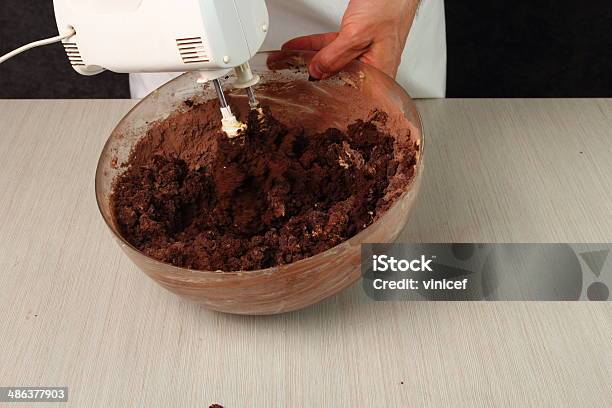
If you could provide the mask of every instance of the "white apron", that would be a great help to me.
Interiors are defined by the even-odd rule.
[[[445,97],[446,79],[446,40],[444,6],[443,0],[422,0],[411,30],[398,72],[397,80],[413,98],[441,98]],[[312,34],[338,31],[341,19],[350,0],[267,0],[270,16],[270,31],[261,50],[278,50],[284,42],[296,37]],[[130,90],[133,98],[142,98],[163,84],[181,74],[179,73],[161,73],[157,74],[130,74]]]

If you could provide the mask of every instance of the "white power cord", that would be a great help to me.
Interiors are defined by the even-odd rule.
[[[33,48],[34,48],[60,42],[76,34],[74,28],[70,28],[66,33],[54,37],[33,42],[23,46],[0,57],[0,64],[17,55]]]

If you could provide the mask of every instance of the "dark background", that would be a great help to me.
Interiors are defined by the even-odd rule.
[[[587,0],[583,1],[549,0],[498,1],[492,0],[446,0],[447,37],[448,43],[448,74],[447,97],[581,97],[612,96],[612,0]],[[61,45],[56,44],[28,51],[0,66],[0,98],[129,98],[128,76],[108,72],[92,77],[81,77],[69,66]],[[51,0],[3,0],[0,12],[0,55],[29,42],[57,35]]]
[[[612,0],[520,0],[514,1],[488,0],[446,0],[448,56],[447,93],[448,97],[581,97],[612,96]]]

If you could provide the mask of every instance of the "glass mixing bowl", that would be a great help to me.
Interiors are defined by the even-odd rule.
[[[372,104],[388,111],[394,110],[404,115],[413,126],[412,137],[421,147],[412,183],[390,209],[371,225],[352,238],[320,254],[291,264],[261,270],[228,272],[191,270],[170,265],[148,257],[122,238],[112,216],[109,200],[114,178],[126,169],[122,166],[127,160],[131,150],[153,122],[164,119],[174,112],[188,109],[184,100],[205,101],[216,97],[211,85],[197,85],[197,73],[186,73],[156,90],[136,105],[120,122],[110,136],[99,159],[96,175],[96,195],[100,212],[122,249],[140,269],[168,290],[213,310],[235,314],[268,315],[297,310],[319,302],[339,292],[361,278],[360,259],[362,243],[389,243],[395,240],[405,225],[414,206],[421,181],[423,165],[423,144],[422,125],[414,103],[405,91],[393,80],[373,67],[354,61],[339,75],[329,80],[346,81],[373,100]],[[304,81],[308,80],[307,65],[313,54],[308,52],[265,52],[257,55],[251,62],[252,70],[263,78],[261,84],[279,80]],[[303,91],[312,95],[290,95],[297,102],[308,96],[309,104],[318,97],[315,84]],[[315,104],[307,111],[317,116],[317,109],[329,109],[325,104]]]

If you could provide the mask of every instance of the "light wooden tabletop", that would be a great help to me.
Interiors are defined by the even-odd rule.
[[[69,386],[69,406],[205,407],[216,402],[228,407],[361,407],[462,406],[612,407],[612,302],[592,303],[375,303],[364,296],[358,285],[319,305],[291,314],[269,317],[239,317],[208,312],[163,290],[132,265],[116,244],[99,216],[94,197],[94,172],[99,153],[112,128],[134,103],[130,101],[0,101],[0,386]],[[427,131],[426,171],[418,207],[401,237],[405,241],[444,242],[612,242],[612,100],[433,100],[417,102]]]

